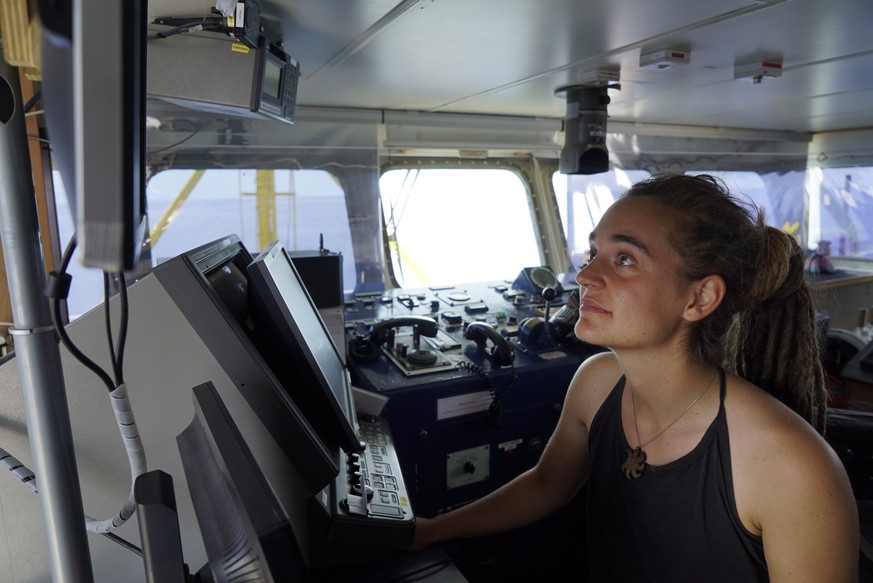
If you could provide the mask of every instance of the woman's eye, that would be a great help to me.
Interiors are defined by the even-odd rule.
[[[618,265],[623,266],[628,266],[633,264],[633,259],[629,255],[623,254],[619,254],[617,257],[617,261]]]

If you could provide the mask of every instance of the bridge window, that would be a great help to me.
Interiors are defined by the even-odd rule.
[[[507,169],[477,168],[432,169],[405,168],[388,170],[380,178],[380,194],[394,276],[401,287],[408,287],[513,279],[523,267],[542,265],[533,225],[528,192],[524,183],[516,173]]]
[[[615,169],[606,173],[594,175],[562,175],[557,173],[552,177],[570,254],[571,263],[578,268],[583,264],[588,247],[588,236],[609,206],[633,184],[650,176],[647,171]],[[765,211],[766,222],[796,237],[801,243],[804,206],[804,188],[805,172],[772,173],[764,174],[747,171],[710,171],[694,170],[686,173],[692,175],[707,173],[721,179],[732,193],[751,202]]]
[[[554,188],[570,256],[570,264],[578,269],[584,264],[589,245],[589,236],[609,206],[634,183],[646,178],[650,175],[646,171],[613,169],[607,172],[594,175],[568,175],[555,173],[552,178]]]
[[[147,185],[148,221],[152,242],[151,257],[153,265],[228,234],[237,234],[252,255],[276,239],[281,239],[289,250],[318,250],[322,236],[324,248],[343,254],[344,281],[354,282],[355,266],[345,196],[343,190],[331,174],[320,170],[294,170],[216,169],[203,171],[167,170],[152,176]],[[71,317],[79,315],[102,302],[102,275],[98,270],[81,268],[74,257],[70,271],[74,278],[68,304]],[[71,216],[64,196],[58,196],[58,213],[61,242],[68,241],[73,229]]]
[[[288,250],[314,250],[319,248],[321,237],[325,248],[344,253],[344,263],[350,263],[350,279],[354,278],[354,265],[347,209],[343,190],[328,172],[317,170],[274,170],[235,169],[231,170],[207,170],[199,176],[190,170],[168,170],[155,175],[148,183],[149,224],[152,236],[152,255],[156,263],[231,233],[237,234],[253,255],[276,239],[281,239]],[[182,190],[194,180],[193,188],[187,197]]]
[[[728,189],[742,200],[747,199],[764,211],[766,223],[791,235],[802,244],[804,207],[804,183],[806,171],[794,171],[782,173],[771,173],[761,174],[749,171],[691,171],[687,174],[709,174],[722,180]]]
[[[870,218],[873,214],[873,167],[848,167],[846,168],[813,168],[808,171],[807,189],[809,196],[809,228],[808,247],[815,248],[821,240],[830,241],[832,255],[854,258],[873,259],[873,227],[870,223]]]

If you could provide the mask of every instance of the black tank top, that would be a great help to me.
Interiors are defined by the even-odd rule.
[[[725,383],[724,371],[720,370],[720,406],[717,416],[695,448],[682,458],[661,466],[646,465],[640,478],[628,479],[620,468],[629,447],[621,423],[621,401],[626,379],[620,379],[595,416],[590,429],[589,440],[591,463],[587,502],[590,578],[592,582],[634,582],[638,581],[701,582],[754,582],[769,581],[761,537],[752,534],[741,524],[736,507],[732,479],[728,432],[724,409]]]

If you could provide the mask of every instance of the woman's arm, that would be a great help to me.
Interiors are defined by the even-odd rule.
[[[464,507],[432,519],[418,518],[412,550],[419,550],[440,541],[478,536],[500,532],[532,523],[551,514],[568,503],[588,477],[589,465],[588,440],[588,423],[618,378],[614,358],[609,354],[609,359],[593,357],[582,364],[571,382],[560,418],[554,432],[536,466],[485,497]],[[606,389],[601,388],[604,382],[608,385]]]
[[[753,502],[764,543],[764,549],[771,581],[812,582],[826,581],[836,583],[857,581],[859,554],[859,529],[857,509],[852,489],[843,465],[828,444],[816,434],[803,432],[783,440],[781,451],[769,452],[770,469],[759,468],[761,485]]]

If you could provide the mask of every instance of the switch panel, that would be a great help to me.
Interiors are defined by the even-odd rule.
[[[490,444],[446,454],[446,488],[451,489],[486,480],[490,477]]]

